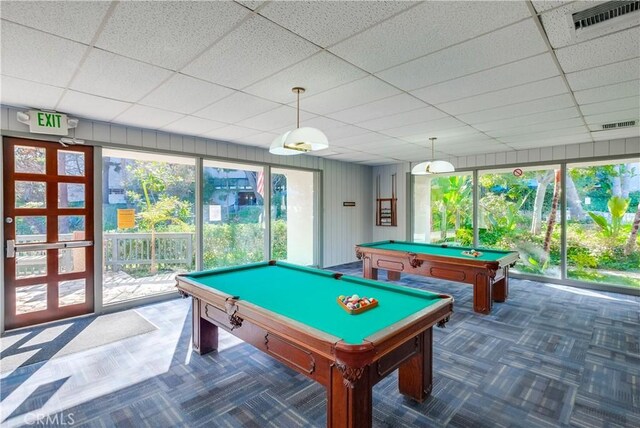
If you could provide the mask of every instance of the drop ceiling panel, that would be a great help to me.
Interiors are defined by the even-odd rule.
[[[73,75],[87,49],[84,45],[8,22],[3,20],[1,27],[1,64],[2,74],[55,86],[66,86]]]
[[[372,76],[346,84],[316,95],[307,96],[301,97],[300,103],[301,109],[317,114],[323,115],[364,104],[401,93],[400,91]]]
[[[584,125],[575,127],[562,129],[551,130],[523,135],[511,136],[506,136],[499,139],[499,141],[509,144],[523,142],[540,140],[551,139],[564,136],[584,135],[588,133],[587,129]],[[588,139],[583,142],[590,141]]]
[[[585,119],[591,130],[596,131],[602,129],[601,125],[617,122],[622,122],[632,120],[640,121],[640,107],[636,107],[631,109],[586,116]]]
[[[222,128],[215,129],[204,134],[203,135],[209,138],[222,141],[226,141],[242,139],[248,141],[250,136],[261,134],[259,130],[233,125],[228,125]]]
[[[236,2],[241,4],[251,9],[252,10],[256,10],[258,7],[267,2],[265,1],[255,0],[257,1],[249,0],[235,0]]]
[[[164,1],[160,2],[119,2],[98,40],[95,46],[126,56],[174,70],[178,70],[194,58],[209,45],[228,31],[249,13],[246,9],[232,2],[189,2],[187,8],[183,2]]]
[[[459,115],[459,119],[473,125],[479,123],[494,121],[528,115],[553,110],[559,110],[574,106],[573,98],[568,94],[563,94],[547,98],[506,106],[496,108],[482,111]]]
[[[306,88],[305,97],[311,96],[361,78],[365,77],[366,73],[343,60],[325,51],[322,51],[312,56],[246,88],[245,92],[283,103],[289,103],[295,99],[295,95],[290,89],[300,86]]]
[[[352,137],[334,140],[332,143],[340,147],[344,147],[351,148],[365,144],[371,144],[379,142],[387,142],[391,139],[388,136],[375,133],[368,133]]]
[[[124,102],[88,94],[81,93],[71,90],[67,90],[61,100],[57,109],[60,111],[84,117],[89,116],[92,118],[103,121],[110,121],[133,105],[130,103]]]
[[[450,114],[455,115],[482,110],[534,100],[569,92],[564,80],[560,77],[555,77],[544,80],[471,97],[447,103],[437,105],[437,107]]]
[[[376,72],[422,56],[461,42],[475,38],[485,33],[499,28],[530,16],[524,2],[425,2],[418,6],[398,15],[331,48],[331,51],[370,72]]]
[[[258,115],[277,108],[281,106],[281,104],[276,103],[241,92],[235,92],[234,94],[203,109],[193,114],[196,116],[217,121],[231,123],[235,123],[250,117]]]
[[[632,81],[624,82],[581,91],[574,92],[576,99],[579,104],[585,104],[609,100],[631,96],[640,96],[640,80],[634,80]]]
[[[365,29],[417,3],[418,2],[400,2],[386,1],[376,2],[374,6],[367,2],[324,2],[301,1],[297,2],[269,2],[259,13],[308,40],[321,46],[326,47],[344,39]]]
[[[420,136],[424,135],[427,137],[431,137],[434,132],[465,126],[462,122],[452,117],[447,117],[440,119],[401,127],[382,130],[380,133],[394,137],[400,138]]]
[[[204,119],[192,116],[186,116],[163,127],[162,128],[163,131],[189,135],[201,135],[212,130],[221,128],[228,125],[225,123]]]
[[[633,59],[619,62],[589,69],[567,74],[566,76],[571,88],[575,91],[622,82],[637,79],[640,74],[640,58]]]
[[[63,89],[34,82],[18,79],[7,76],[0,76],[0,103],[6,105],[12,105],[17,107],[54,109],[63,92]]]
[[[176,74],[140,101],[141,104],[177,112],[189,114],[211,104],[235,92],[230,89],[188,76]]]
[[[356,123],[376,119],[417,109],[426,106],[423,102],[407,94],[404,93],[394,96],[330,114],[327,116],[349,123]]]
[[[427,142],[430,137],[436,137],[437,139],[436,146],[441,145],[444,147],[450,144],[462,143],[479,138],[487,138],[486,136],[478,132],[476,129],[469,126],[458,126],[452,127],[443,123],[440,127],[442,129],[437,129],[437,127],[433,127],[425,132],[423,132],[409,136],[402,137],[403,140],[411,143],[420,144]]]
[[[592,132],[591,135],[594,141],[604,141],[616,139],[629,138],[636,138],[640,137],[640,128],[636,125],[635,127],[623,128],[604,131]]]
[[[117,122],[127,125],[153,129],[158,129],[180,118],[184,117],[184,115],[176,113],[145,106],[135,105],[133,107],[121,114],[116,118]]]
[[[582,43],[577,44],[556,50],[556,55],[562,68],[565,73],[569,73],[638,57],[640,50],[640,27],[636,27]]]
[[[596,102],[598,103],[580,105],[580,109],[585,116],[618,111],[632,109],[640,105],[640,97],[636,96],[632,96],[630,97],[623,98],[602,102]]]
[[[320,49],[260,16],[254,15],[225,37],[193,62],[183,69],[184,73],[225,86],[240,89],[272,74],[288,67],[310,56]]]
[[[284,127],[289,126],[291,130],[296,128],[296,109],[288,106],[280,106],[280,107],[238,122],[237,125],[252,128],[261,131],[270,131]],[[304,126],[306,120],[311,119],[315,115],[302,111],[300,113],[300,120],[301,126]]]
[[[7,1],[3,1],[1,14],[3,19],[11,21],[69,39],[87,44],[89,45],[111,2],[101,1],[83,2],[59,1],[53,2]]]
[[[137,101],[171,75],[169,71],[161,68],[130,59],[97,49],[92,49],[85,62],[69,87],[83,92],[124,101]]]
[[[540,138],[537,139],[510,143],[509,146],[516,150],[521,150],[534,148],[547,147],[561,145],[583,143],[592,141],[589,133],[578,133],[578,134],[563,136]]]
[[[501,129],[496,131],[488,131],[487,134],[495,138],[499,138],[511,136],[526,135],[533,133],[542,132],[548,130],[552,130],[577,127],[585,125],[583,119],[578,117],[574,118],[534,124],[530,124],[523,126],[512,128]]]
[[[369,130],[356,126],[348,125],[344,125],[339,127],[333,128],[327,130],[326,134],[330,142],[334,139],[351,137],[352,136],[364,134],[369,132]],[[322,129],[324,132],[324,128],[319,128]]]
[[[559,71],[550,54],[546,53],[529,58],[441,83],[412,91],[412,94],[431,104],[436,104],[460,99],[503,89],[559,75]]]
[[[565,108],[566,109],[548,111],[512,118],[474,124],[473,126],[478,129],[485,132],[505,130],[536,124],[542,124],[564,119],[576,118],[581,115],[575,107]]]
[[[404,126],[443,118],[448,116],[447,114],[433,107],[426,107],[406,112],[357,123],[358,126],[375,131],[379,131],[385,129],[398,128]]]
[[[381,78],[405,90],[412,90],[434,84],[519,60],[545,52],[547,48],[540,33],[532,19],[524,21],[473,39],[466,42],[378,73]],[[453,4],[446,2],[442,4]]]
[[[539,13],[558,7],[565,5],[567,2],[567,0],[533,0],[532,3],[536,11]]]

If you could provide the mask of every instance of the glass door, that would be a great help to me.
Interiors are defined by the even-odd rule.
[[[317,233],[316,196],[314,190],[314,172],[280,168],[271,168],[271,258],[306,266],[316,265],[316,237]]]
[[[94,262],[93,231],[93,152],[91,147],[79,146],[67,147],[54,143],[4,137],[4,199],[5,271],[4,284],[5,324],[8,329],[61,319],[93,312],[94,304],[93,266]]]

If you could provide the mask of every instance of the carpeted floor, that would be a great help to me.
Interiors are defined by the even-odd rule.
[[[374,426],[383,427],[562,427],[640,427],[640,298],[513,279],[508,302],[496,305],[490,316],[475,315],[471,309],[472,287],[428,278],[404,276],[402,284],[453,295],[455,313],[445,329],[434,329],[434,388],[431,398],[420,404],[404,398],[397,391],[397,375],[391,375],[374,388]],[[202,357],[190,351],[189,300],[175,300],[136,309],[139,313],[159,329],[97,348],[16,369],[1,379],[2,425],[10,426],[29,424],[39,416],[44,421],[73,422],[75,426],[195,427],[204,426],[289,427],[325,426],[326,404],[324,388],[223,332],[221,350]],[[361,275],[359,262],[333,268],[346,274]]]

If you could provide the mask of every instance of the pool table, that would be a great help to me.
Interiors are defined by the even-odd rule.
[[[377,280],[378,269],[385,269],[389,280],[399,280],[402,272],[473,284],[473,308],[475,312],[486,314],[491,312],[493,301],[504,302],[508,296],[508,280],[509,268],[515,264],[519,257],[518,252],[476,248],[482,254],[477,257],[462,255],[463,251],[470,251],[471,247],[452,246],[445,244],[429,244],[390,240],[356,245],[356,258],[363,260],[363,277]]]
[[[291,368],[322,384],[327,390],[327,427],[367,427],[372,425],[372,386],[399,367],[399,392],[421,402],[430,395],[432,384],[432,325],[444,326],[452,312],[454,299],[449,296],[285,263],[272,261],[180,275],[176,277],[178,289],[183,296],[191,296],[193,308],[192,331],[193,349],[201,355],[217,349],[219,327],[249,343]],[[339,295],[354,295],[378,299],[378,306],[353,316],[336,302]]]

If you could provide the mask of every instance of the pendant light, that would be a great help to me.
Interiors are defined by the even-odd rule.
[[[297,94],[297,126],[294,130],[288,131],[274,139],[270,147],[269,152],[278,155],[295,155],[328,148],[329,146],[328,140],[324,133],[316,128],[306,127],[300,127],[300,111],[299,107],[300,99],[300,94],[305,92],[305,89],[301,87],[295,87],[291,90]]]
[[[454,172],[455,170],[454,166],[450,163],[446,161],[439,160],[435,160],[435,141],[438,137],[430,137],[429,140],[431,141],[432,149],[432,160],[428,161],[422,162],[413,167],[411,171],[412,175],[426,175],[433,174]]]

